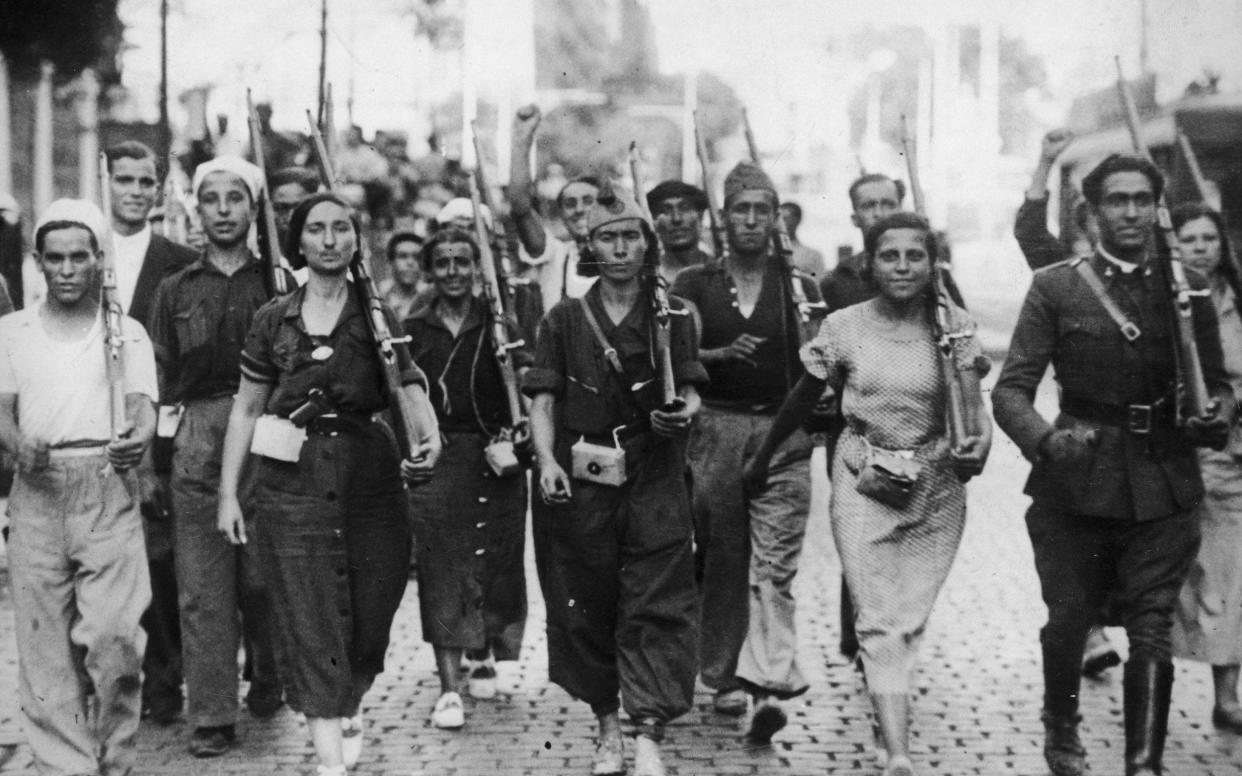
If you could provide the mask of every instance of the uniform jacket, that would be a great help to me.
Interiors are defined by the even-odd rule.
[[[1073,514],[1135,520],[1157,519],[1193,507],[1203,492],[1195,450],[1168,419],[1154,433],[1147,436],[1135,435],[1122,427],[1061,413],[1051,425],[1033,407],[1034,394],[1049,364],[1053,366],[1063,408],[1077,400],[1110,407],[1150,403],[1163,397],[1172,402],[1175,380],[1171,299],[1160,272],[1139,267],[1131,276],[1124,276],[1099,254],[1088,260],[1114,300],[1142,333],[1135,342],[1128,342],[1070,261],[1058,263],[1037,272],[1024,302],[1003,370],[992,395],[996,421],[1034,464],[1025,492],[1038,502]],[[1232,396],[1224,368],[1217,322],[1210,297],[1204,296],[1193,298],[1194,325],[1208,389],[1215,396]],[[1045,460],[1039,453],[1040,442],[1055,429],[1084,426],[1097,429],[1098,441],[1087,463],[1067,467]],[[1200,277],[1189,272],[1198,286],[1205,286]]]

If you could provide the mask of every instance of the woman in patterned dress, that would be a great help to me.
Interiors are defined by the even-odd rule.
[[[1199,508],[1202,536],[1200,551],[1180,595],[1173,631],[1175,656],[1211,664],[1216,694],[1211,720],[1217,727],[1242,734],[1242,709],[1238,697],[1239,665],[1242,661],[1242,542],[1242,468],[1237,457],[1242,454],[1242,431],[1235,427],[1229,446],[1222,452],[1200,447],[1199,459],[1206,492]],[[1237,307],[1241,285],[1232,263],[1221,260],[1230,253],[1221,214],[1197,202],[1176,207],[1172,216],[1184,262],[1208,278],[1218,316],[1225,365],[1237,396],[1242,396],[1242,324]]]
[[[801,355],[807,371],[781,409],[768,436],[745,473],[748,486],[764,482],[770,457],[781,440],[807,419],[826,386],[837,392],[846,424],[832,462],[831,520],[835,541],[854,602],[861,657],[878,724],[884,776],[913,776],[908,747],[909,695],[918,648],[929,614],[958,548],[965,521],[965,481],[982,470],[991,444],[991,426],[978,384],[983,362],[973,323],[960,308],[953,311],[953,354],[964,390],[968,436],[952,449],[945,424],[946,394],[932,322],[932,271],[937,252],[936,237],[922,216],[899,212],[878,221],[866,235],[867,272],[874,280],[879,296],[828,316],[816,338],[804,346]],[[906,504],[897,508],[858,491],[855,486],[870,450],[891,451],[922,466]]]

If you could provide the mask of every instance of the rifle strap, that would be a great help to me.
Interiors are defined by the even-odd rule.
[[[1141,336],[1141,330],[1126,315],[1109,294],[1102,281],[1084,257],[1076,257],[1070,262],[1109,316],[1119,328],[1122,335],[1128,341],[1133,342]]]
[[[580,305],[588,324],[597,340],[603,349],[605,356],[613,370],[624,380],[624,369],[616,350],[610,343],[593,313],[588,302],[585,298],[579,298]]]

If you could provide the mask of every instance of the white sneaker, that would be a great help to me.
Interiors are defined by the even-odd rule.
[[[345,765],[331,766],[319,765],[316,772],[318,776],[347,776],[347,769]]]
[[[342,753],[345,766],[352,769],[359,761],[364,741],[362,716],[360,714],[352,718],[341,718],[342,738]]]
[[[473,699],[487,700],[495,698],[497,694],[497,672],[490,657],[484,661],[472,661],[468,687],[468,692]]]
[[[659,746],[657,742],[645,735],[637,735],[635,739],[635,747],[633,776],[666,776],[666,771],[662,761]]]
[[[509,695],[519,694],[522,688],[522,677],[519,663],[513,659],[495,662],[496,681],[497,691],[502,694]]]
[[[598,738],[592,764],[591,776],[623,776],[626,772],[623,747],[623,740],[619,733],[617,735]]]
[[[431,717],[434,726],[440,729],[454,730],[464,727],[464,706],[460,694],[456,692],[449,692],[440,696],[435,705]]]

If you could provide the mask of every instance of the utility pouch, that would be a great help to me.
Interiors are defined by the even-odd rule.
[[[484,458],[488,466],[496,476],[502,478],[511,476],[520,472],[522,468],[515,450],[515,445],[511,440],[503,439],[495,439],[484,448]]]
[[[855,487],[858,492],[896,509],[902,509],[908,505],[923,465],[914,460],[914,450],[893,451],[875,447],[864,438],[867,449],[866,456],[859,470]]]
[[[582,438],[571,447],[572,477],[597,484],[618,487],[625,484],[627,479],[626,456],[618,437],[618,429],[613,429],[614,447],[587,442]]]
[[[250,449],[252,453],[268,457],[276,460],[294,463],[298,462],[301,449],[307,437],[307,429],[297,427],[290,420],[271,415],[262,415],[256,420]]]
[[[171,439],[175,437],[183,415],[184,405],[179,404],[175,405],[160,405],[158,411],[156,435],[160,438]]]

